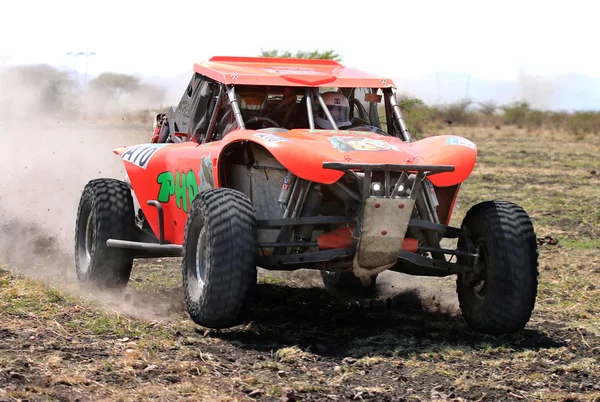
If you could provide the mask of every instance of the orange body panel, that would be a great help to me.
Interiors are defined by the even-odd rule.
[[[393,88],[395,83],[389,78],[375,75],[344,66],[334,60],[324,60],[285,58],[235,57],[215,56],[208,60],[194,65],[195,72],[209,77],[219,82],[227,84],[250,85],[297,86],[311,86],[315,87],[324,86],[384,88]]]
[[[219,187],[217,167],[224,150],[230,144],[242,141],[251,141],[263,146],[285,167],[297,176],[307,180],[325,184],[333,184],[344,174],[339,171],[322,168],[323,162],[335,162],[408,164],[455,165],[456,171],[429,176],[435,186],[451,186],[462,182],[469,176],[475,164],[477,150],[472,142],[457,136],[439,136],[408,143],[393,137],[379,135],[371,132],[314,130],[295,130],[274,134],[264,131],[241,130],[230,132],[223,140],[201,145],[194,142],[167,144],[148,143],[117,149],[113,151],[122,158],[134,192],[152,230],[158,234],[158,217],[155,207],[147,205],[147,200],[158,200],[163,204],[165,241],[182,245],[185,225],[191,202],[198,192],[211,187]]]
[[[408,164],[454,165],[456,171],[433,175],[429,178],[435,186],[448,186],[463,182],[470,174],[476,161],[477,150],[475,144],[463,137],[446,135],[426,138],[409,144],[397,138],[363,131],[345,131],[299,129],[276,135],[245,130],[232,132],[223,139],[224,146],[229,143],[249,139],[264,146],[289,170],[296,175],[307,180],[327,184],[335,183],[343,174],[339,171],[322,168],[323,162],[334,162]]]
[[[354,247],[353,226],[343,227],[339,228],[327,233],[325,233],[316,239],[320,250],[324,250],[342,248],[350,248]]]
[[[148,200],[159,200],[163,207],[165,240],[174,244],[182,244],[187,216],[192,200],[201,189],[219,186],[216,168],[216,161],[221,147],[218,142],[200,146],[194,141],[174,144],[144,144],[121,148],[114,150],[124,161],[126,171],[137,199],[148,222],[154,233],[159,234],[158,217],[156,207],[147,205]]]
[[[403,241],[401,249],[405,251],[413,252],[413,253],[417,251],[418,249],[419,242],[417,239],[411,238],[404,238]]]
[[[450,205],[447,212],[447,217],[444,223],[446,225],[450,225],[450,222],[453,210],[457,199],[461,184],[458,184],[453,197]]]

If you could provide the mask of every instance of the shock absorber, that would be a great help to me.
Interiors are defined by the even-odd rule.
[[[288,171],[283,183],[278,201],[283,211],[283,215],[282,218],[294,218],[300,210],[306,195],[305,189],[311,185],[304,180],[300,179]],[[282,226],[277,237],[277,242],[288,242],[293,233],[293,226]],[[285,254],[287,247],[275,247],[273,251],[273,255],[280,255]]]
[[[283,210],[285,211],[287,205],[290,199],[291,193],[297,178],[292,172],[288,171],[282,185],[280,194],[278,200],[278,202]]]
[[[314,184],[307,195],[300,215],[302,217],[316,216],[318,214],[320,205],[323,198],[323,194],[321,186],[317,184]],[[299,241],[311,241],[314,225],[299,225],[295,232],[295,239]]]

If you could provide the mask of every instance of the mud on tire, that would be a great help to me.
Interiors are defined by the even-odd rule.
[[[538,256],[536,238],[531,220],[526,212],[518,205],[504,201],[488,201],[473,206],[468,212],[463,221],[463,226],[470,230],[472,244],[480,255],[482,266],[482,272],[478,274],[459,274],[457,278],[457,288],[459,303],[464,319],[471,328],[479,332],[494,334],[512,333],[522,329],[530,319],[536,300],[538,281]],[[473,263],[472,259],[463,258],[458,261],[465,264]],[[465,239],[459,239],[459,247],[465,247]]]
[[[182,258],[182,266],[184,297],[189,315],[196,324],[211,328],[227,328],[241,323],[250,304],[257,280],[256,260],[258,252],[255,211],[248,197],[239,191],[227,188],[216,188],[203,191],[193,200],[186,224]]]
[[[133,201],[130,190],[126,184],[119,180],[107,178],[93,179],[85,186],[79,203],[76,221],[75,240],[75,264],[77,277],[80,284],[93,289],[120,291],[125,288],[129,280],[133,262],[133,254],[131,250],[108,247],[106,243],[108,239],[129,239],[135,224]]]

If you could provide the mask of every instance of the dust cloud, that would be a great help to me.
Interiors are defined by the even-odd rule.
[[[555,91],[554,84],[554,80],[552,77],[540,74],[535,74],[524,69],[521,69],[518,76],[518,85],[520,96],[524,99],[535,109],[546,110],[552,108],[553,96]]]
[[[393,298],[401,294],[407,294],[411,293],[418,298],[424,309],[431,312],[437,312],[455,316],[460,314],[460,310],[456,293],[455,276],[443,277],[429,277],[415,276],[391,271],[387,271],[379,275],[378,280],[378,298],[384,300],[389,298]]]
[[[93,297],[77,288],[73,254],[75,221],[80,194],[88,180],[99,177],[124,178],[124,170],[121,162],[111,149],[127,144],[146,141],[149,130],[120,127],[100,127],[90,123],[45,119],[36,120],[15,120],[5,121],[4,128],[0,133],[0,159],[3,163],[0,181],[0,264],[31,277],[38,278],[63,290],[83,296]],[[108,295],[94,295],[96,299],[107,301]],[[120,305],[131,312],[131,306]]]
[[[430,277],[416,276],[390,271],[381,273],[378,279],[378,293],[380,298],[394,297],[400,293],[413,293],[418,296],[423,307],[429,311],[440,312],[452,315],[460,314],[460,309],[456,289],[456,276],[452,275],[447,277]],[[451,249],[456,248],[456,239],[442,239],[441,243],[441,247]],[[447,259],[451,258],[450,254],[445,256]]]
[[[52,249],[58,255],[68,255],[72,253],[75,220],[80,193],[88,180],[97,177],[107,177],[124,178],[121,162],[110,150],[133,140],[125,138],[126,130],[117,128],[112,130],[95,127],[90,124],[47,120],[22,120],[18,121],[5,121],[4,128],[0,134],[0,156],[3,168],[0,177],[0,185],[3,190],[0,194],[0,216],[3,226],[1,241],[3,254],[8,260],[17,262],[27,271],[47,269],[27,264]]]
[[[454,316],[460,314],[460,310],[457,298],[455,276],[443,277],[444,278],[415,276],[391,271],[384,271],[378,275],[376,294],[370,297],[366,302],[373,301],[383,301],[394,300],[405,294],[409,294],[417,299],[424,310],[431,312],[438,312]],[[259,275],[264,276],[276,277],[293,282],[296,286],[309,287],[324,287],[319,271],[303,269],[289,272],[281,271],[268,271],[260,268]],[[402,304],[395,307],[402,309]]]
[[[79,99],[74,88],[47,84],[53,77],[39,76],[40,86],[36,87],[29,79],[14,80],[14,73],[8,74],[0,69],[0,113],[4,125],[0,133],[0,165],[0,264],[7,268],[44,281],[58,288],[78,295],[113,303],[126,312],[138,315],[155,316],[155,311],[145,311],[136,305],[153,305],[147,300],[140,304],[141,294],[134,300],[109,300],[107,295],[85,293],[77,286],[74,265],[74,230],[79,198],[85,185],[89,180],[100,177],[124,179],[125,172],[122,162],[112,151],[115,147],[150,141],[152,122],[150,115],[145,123],[118,114],[108,107],[102,109],[102,119],[90,118],[91,105],[102,106],[103,98],[88,99],[83,113],[74,113],[73,105],[74,99]],[[113,111],[111,115],[106,114],[107,109]]]
[[[456,279],[454,275],[447,277],[431,277],[415,276],[387,270],[379,274],[377,280],[376,293],[361,302],[386,302],[397,299],[402,300],[402,295],[410,295],[418,300],[423,309],[427,311],[447,314],[453,316],[461,314],[456,291]],[[259,277],[273,277],[281,279],[293,284],[297,287],[316,287],[325,288],[319,272],[315,270],[301,269],[294,271],[274,271],[263,269],[258,269]],[[402,309],[401,305],[395,307]]]

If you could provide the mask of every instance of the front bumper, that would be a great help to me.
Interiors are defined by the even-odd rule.
[[[454,171],[454,166],[446,165],[411,165],[325,162],[322,167],[348,172],[352,172],[361,176],[363,205],[362,214],[360,218],[359,239],[353,265],[353,270],[356,276],[361,277],[371,276],[395,265],[403,243],[412,214],[422,189],[424,179],[428,176],[439,173]],[[392,179],[392,172],[398,173]],[[376,175],[378,181],[372,181]]]

